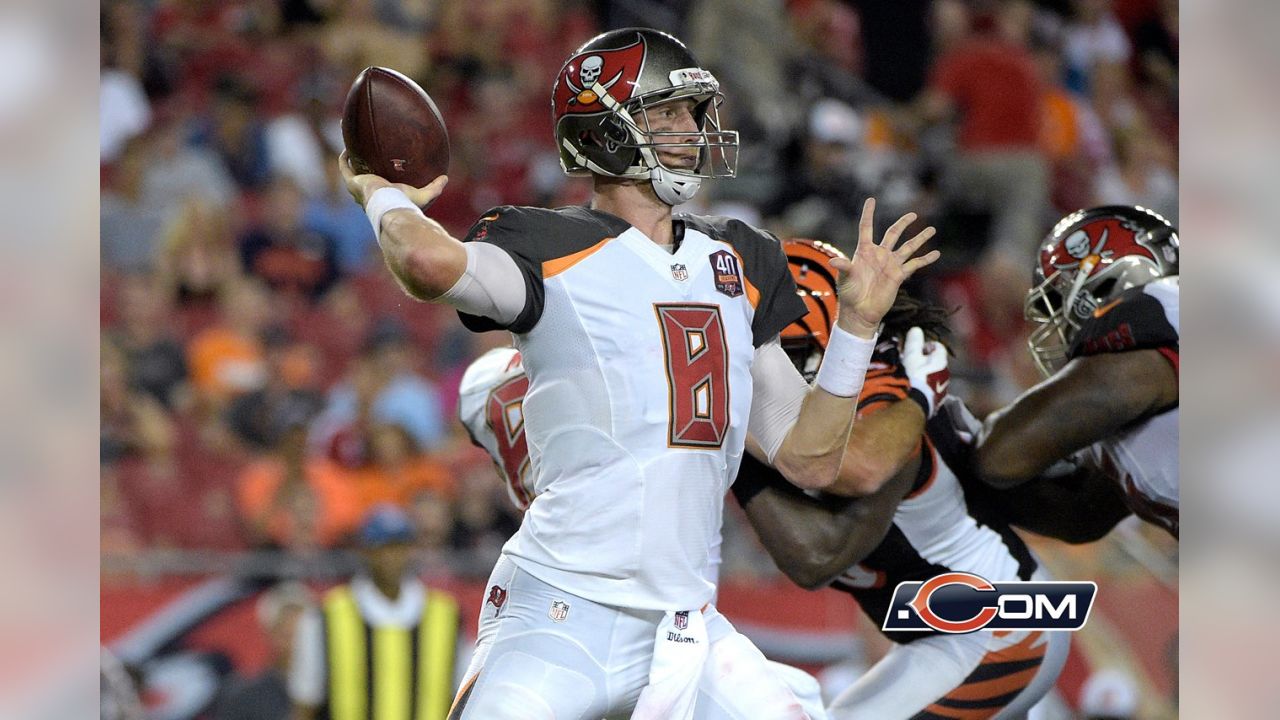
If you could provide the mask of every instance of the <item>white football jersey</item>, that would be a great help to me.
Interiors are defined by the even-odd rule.
[[[464,373],[459,389],[459,418],[475,443],[486,450],[493,460],[514,505],[521,511],[527,509],[534,496],[533,477],[524,433],[523,402],[528,386],[528,379],[524,371],[519,352],[510,346],[490,350],[472,363]]]
[[[1088,450],[1095,461],[1124,487],[1131,508],[1141,517],[1178,535],[1179,483],[1179,446],[1178,407],[1175,406],[1136,425],[1115,437],[1097,443]],[[1170,362],[1177,373],[1179,366],[1179,278],[1174,276],[1157,280],[1125,292],[1115,306],[1090,321],[1082,330],[1076,345],[1081,354],[1136,349],[1158,349]]]
[[[528,388],[528,379],[524,372],[519,352],[510,346],[490,350],[472,363],[467,369],[460,384],[459,415],[474,443],[488,452],[505,484],[512,503],[521,512],[527,509],[536,492],[523,425],[523,400]],[[707,579],[713,584],[718,584],[718,572],[721,561],[721,538],[718,534],[710,552]]]
[[[675,253],[668,252],[616,216],[581,208],[550,210],[504,207],[491,212],[471,230],[468,240],[492,243],[508,252],[526,274],[526,308],[511,325],[529,381],[521,411],[533,482],[533,500],[504,551],[520,568],[549,584],[605,605],[674,610],[700,607],[714,597],[712,550],[718,548],[724,497],[742,458],[752,394],[751,366],[755,350],[804,312],[777,240],[738,221],[678,215],[682,235]],[[463,322],[476,331],[500,327],[493,320],[464,315]]]

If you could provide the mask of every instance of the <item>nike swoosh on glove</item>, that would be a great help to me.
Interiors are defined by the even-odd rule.
[[[925,342],[923,330],[918,327],[912,327],[907,333],[903,344],[902,361],[911,387],[910,394],[915,401],[920,404],[928,419],[933,416],[946,394],[950,379],[946,347],[940,343],[932,341]]]

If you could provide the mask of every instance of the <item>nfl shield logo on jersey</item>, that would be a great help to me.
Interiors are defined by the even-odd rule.
[[[562,622],[566,619],[569,611],[569,605],[563,601],[555,600],[552,604],[548,614],[550,619],[557,623]]]
[[[672,264],[671,269],[672,275],[675,280],[682,282],[688,280],[688,274],[686,266],[682,264]]]
[[[731,298],[743,295],[742,282],[737,257],[732,253],[726,250],[722,250],[711,254],[709,258],[714,274],[715,288],[721,293]]]
[[[685,630],[688,626],[688,611],[681,611],[674,614],[674,625],[677,630]]]

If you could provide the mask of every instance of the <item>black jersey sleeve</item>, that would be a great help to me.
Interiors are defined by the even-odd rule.
[[[729,243],[741,259],[747,287],[748,298],[755,310],[752,326],[754,347],[759,347],[777,335],[788,325],[804,316],[808,310],[799,296],[780,241],[772,234],[735,219],[720,217],[683,216],[686,222],[714,239]]]
[[[758,347],[779,334],[785,327],[806,315],[807,308],[799,296],[780,241],[770,233],[752,228],[744,223],[737,223],[755,235],[753,242],[745,243],[739,251],[743,255],[744,273],[747,279],[760,292],[752,325],[754,346]]]
[[[525,307],[512,323],[505,325],[491,318],[459,312],[459,317],[466,328],[474,332],[506,330],[516,333],[526,333],[533,329],[541,317],[545,299],[543,280],[544,263],[584,250],[617,234],[623,229],[612,227],[609,219],[582,208],[573,207],[554,210],[530,207],[502,206],[487,211],[470,229],[463,242],[485,242],[501,248],[515,261],[524,278],[526,293]]]
[[[1069,352],[1069,358],[1152,349],[1159,350],[1176,365],[1180,335],[1169,319],[1164,306],[1156,297],[1146,293],[1141,286],[1126,291],[1112,302],[1097,309],[1084,324],[1074,340]]]

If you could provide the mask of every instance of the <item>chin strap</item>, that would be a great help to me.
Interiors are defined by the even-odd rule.
[[[701,178],[675,174],[656,164],[650,169],[650,180],[656,196],[665,203],[672,206],[678,205],[692,199],[699,189],[701,184]]]

